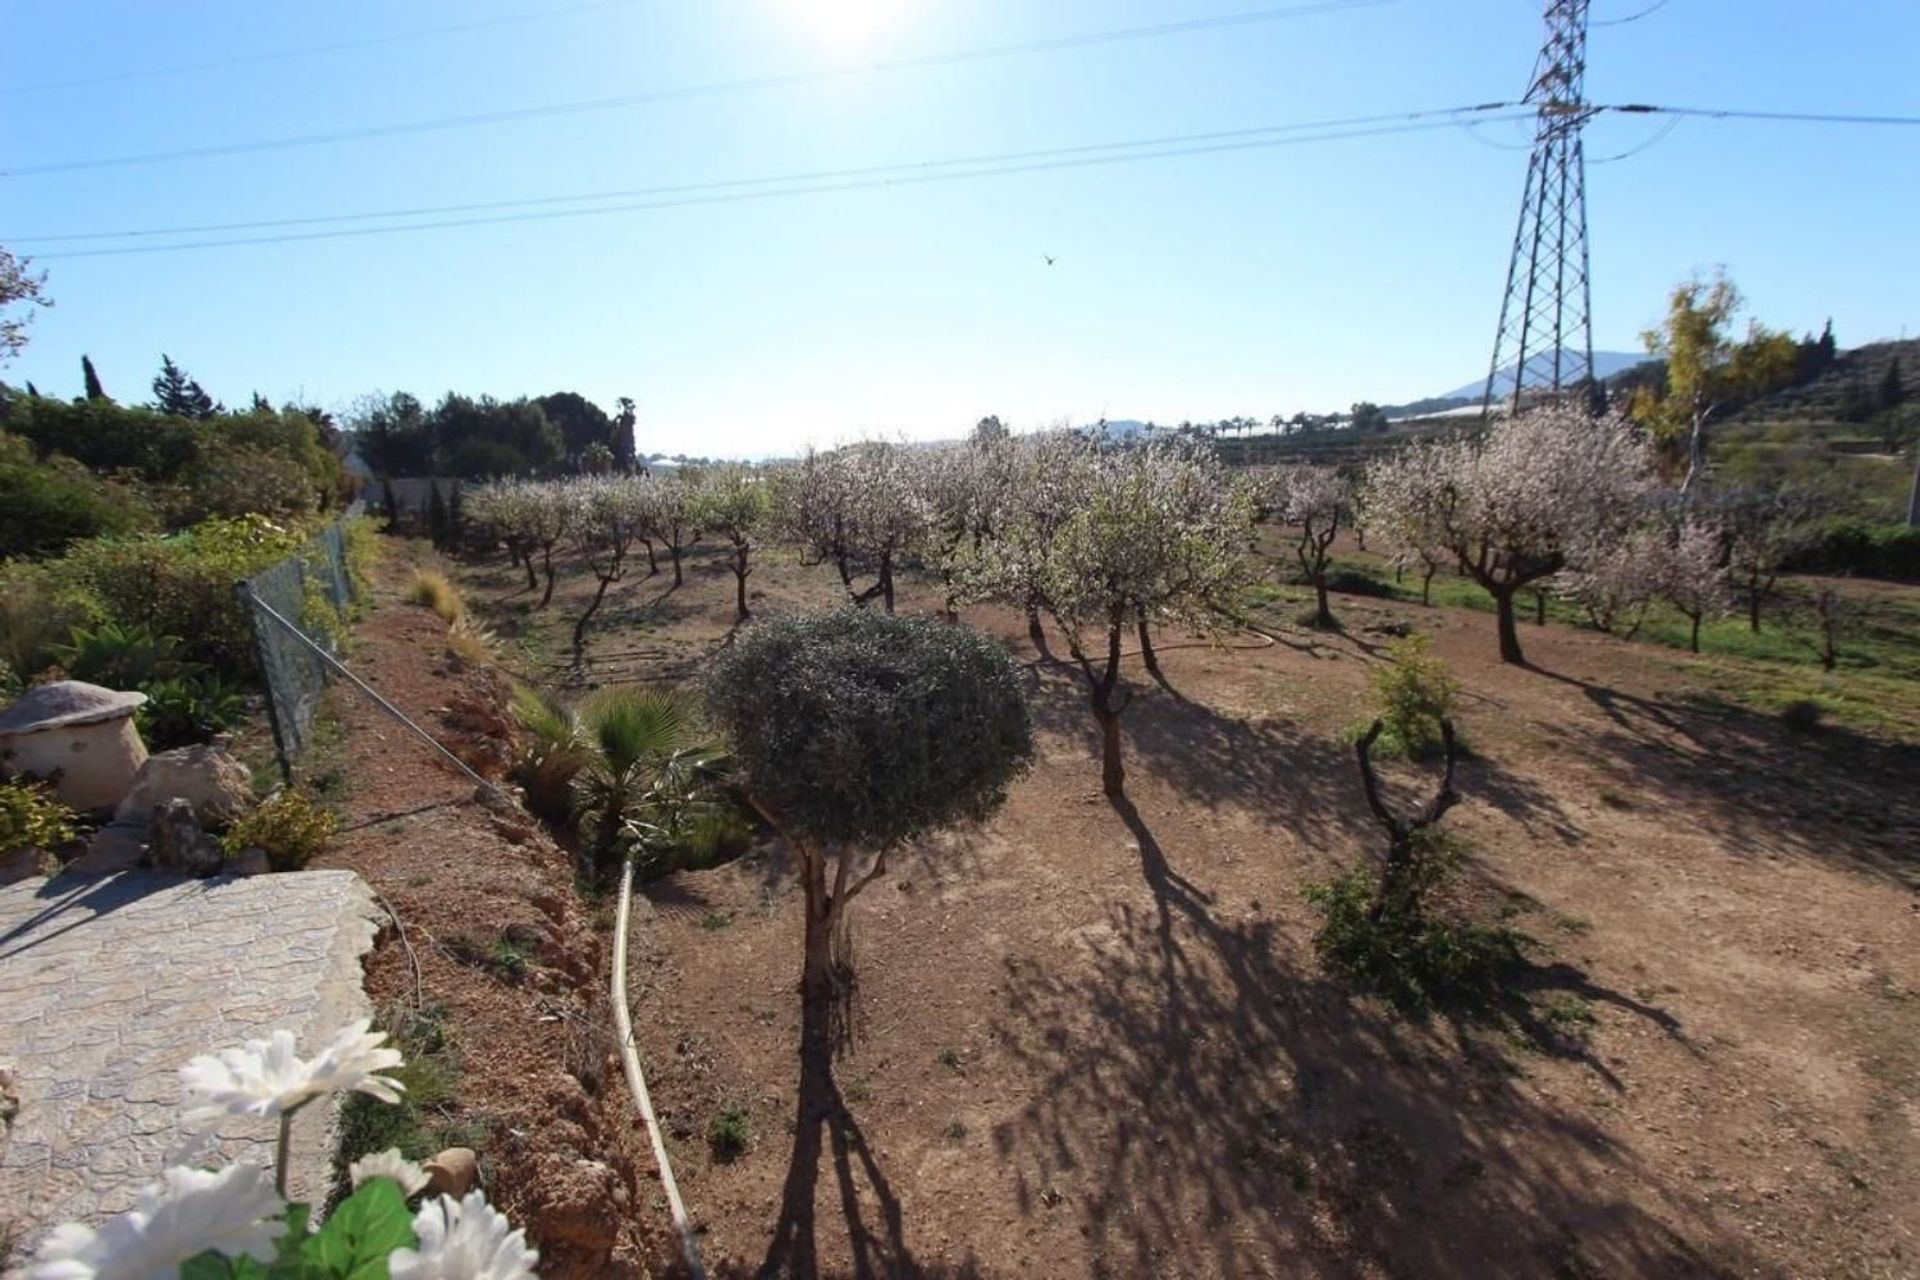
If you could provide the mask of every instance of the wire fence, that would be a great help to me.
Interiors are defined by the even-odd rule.
[[[323,654],[337,653],[337,637],[357,597],[347,561],[345,522],[337,521],[323,529],[303,552],[258,573],[235,587],[248,611],[277,754],[283,774],[291,779],[293,766],[310,744],[314,715],[329,680],[330,668]]]

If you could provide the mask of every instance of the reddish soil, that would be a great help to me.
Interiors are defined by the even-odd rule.
[[[1130,667],[1137,697],[1125,716],[1129,806],[1103,799],[1090,717],[1074,671],[1041,661],[1031,669],[1042,754],[993,821],[915,850],[855,905],[860,1036],[835,1073],[849,1112],[814,1169],[790,1161],[797,1079],[799,914],[779,850],[655,883],[636,946],[635,1021],[684,1192],[718,1273],[754,1271],[780,1224],[811,1201],[821,1269],[834,1274],[1032,1276],[1912,1276],[1920,1266],[1920,907],[1914,891],[1920,824],[1915,752],[1836,729],[1795,736],[1773,721],[1698,702],[1687,656],[1559,628],[1524,628],[1532,670],[1498,665],[1490,616],[1335,598],[1344,636],[1281,629],[1272,648],[1166,648],[1167,692]],[[1471,895],[1538,939],[1528,1003],[1503,1023],[1403,1019],[1331,979],[1316,959],[1303,887],[1380,851],[1341,731],[1365,713],[1365,678],[1394,623],[1425,630],[1466,687],[1460,727],[1473,750],[1448,827],[1472,843]],[[733,581],[716,555],[700,552],[678,591],[665,575],[619,586],[590,645],[584,682],[687,678],[729,632]],[[434,850],[368,837],[346,860],[367,864],[409,917],[461,892],[485,919],[532,909],[496,879],[547,856],[537,844],[482,857],[436,813],[414,827]],[[591,584],[567,579],[548,613],[531,616],[507,569],[465,570],[469,596],[528,648],[514,664],[552,679],[566,670],[557,642]],[[835,601],[831,577],[770,555],[752,580],[762,612]],[[729,1163],[706,1151],[708,1123],[728,1105],[751,1116],[750,1148]],[[492,1105],[541,1125],[552,1105],[516,1080]],[[979,608],[965,619],[1033,657],[1017,617]],[[383,643],[424,643],[421,626],[375,617],[367,657]],[[529,993],[497,991],[505,1035],[527,1036]],[[1403,804],[1432,781],[1403,766],[1391,772]],[[932,610],[935,593],[909,585],[902,609]],[[385,949],[375,975],[394,994],[398,960]],[[530,1043],[525,1073],[562,1074]]]
[[[654,1209],[659,1190],[620,1080],[605,992],[607,936],[596,932],[574,887],[568,856],[511,802],[480,803],[473,783],[442,763],[432,749],[352,691],[337,687],[329,697],[344,732],[340,744],[307,765],[337,767],[343,777],[343,833],[316,865],[354,869],[376,889],[405,927],[385,929],[367,963],[367,990],[389,1019],[413,1007],[417,992],[424,1005],[444,1007],[457,1069],[456,1100],[434,1119],[485,1127],[479,1150],[490,1195],[540,1247],[544,1277],[626,1277],[653,1274],[665,1212]],[[482,765],[506,759],[510,729],[500,707],[501,679],[448,659],[445,624],[429,611],[400,602],[401,565],[387,568],[374,612],[356,628],[350,663],[372,686],[464,756]],[[487,960],[503,938],[526,957],[517,977]]]

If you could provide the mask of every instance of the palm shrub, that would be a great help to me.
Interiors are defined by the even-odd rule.
[[[591,754],[579,716],[567,705],[549,693],[524,686],[515,687],[511,710],[525,737],[519,757],[509,772],[510,779],[524,790],[528,809],[555,827],[570,823],[574,807],[573,782]]]
[[[136,689],[153,682],[178,678],[191,673],[198,665],[181,661],[181,641],[178,637],[156,634],[148,625],[107,620],[92,627],[76,626],[67,645],[57,647],[54,653],[71,678],[118,689]]]
[[[587,750],[586,762],[573,780],[574,808],[590,877],[603,883],[619,858],[630,855],[656,864],[686,838],[688,825],[705,801],[705,795],[717,775],[720,754],[704,741],[695,703],[676,691],[636,687],[605,690],[584,702],[578,717]]]

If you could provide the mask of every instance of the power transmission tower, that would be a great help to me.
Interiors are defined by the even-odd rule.
[[[1525,100],[1537,109],[1537,126],[1483,405],[1486,414],[1500,401],[1517,409],[1524,398],[1563,393],[1589,383],[1592,377],[1591,301],[1582,130],[1593,113],[1583,96],[1589,0],[1546,0],[1546,35]]]

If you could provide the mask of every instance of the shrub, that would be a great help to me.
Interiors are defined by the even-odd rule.
[[[525,742],[518,759],[509,771],[509,779],[523,789],[529,810],[556,827],[570,823],[573,806],[573,780],[590,758],[590,751],[577,717],[572,710],[552,695],[523,686],[516,686],[511,704],[514,717],[525,732]]]
[[[463,615],[450,626],[447,642],[448,651],[462,662],[476,666],[489,665],[495,661],[498,641],[494,633],[476,622],[471,615]]]
[[[40,556],[57,553],[76,541],[99,536],[129,533],[152,526],[152,517],[143,500],[131,489],[97,477],[80,464],[64,457],[36,460],[26,443],[13,436],[0,435],[0,558]]]
[[[1314,943],[1324,963],[1405,1012],[1420,1013],[1436,1006],[1482,1003],[1497,990],[1503,978],[1524,962],[1521,949],[1525,936],[1506,927],[1448,920],[1421,912],[1375,909],[1378,886],[1372,870],[1360,866],[1333,881],[1308,887],[1307,897],[1323,918]],[[1452,859],[1433,859],[1432,863],[1443,876]]]
[[[727,1164],[746,1152],[750,1141],[750,1118],[745,1109],[730,1105],[713,1116],[708,1127],[708,1143],[715,1159]]]
[[[249,847],[258,847],[266,852],[269,864],[276,871],[298,870],[324,849],[337,827],[336,815],[320,807],[305,791],[290,789],[282,791],[235,822],[222,839],[222,850],[230,859]]]
[[[1429,637],[1415,633],[1394,641],[1389,647],[1387,662],[1373,670],[1369,677],[1377,718],[1385,724],[1377,748],[1382,753],[1424,759],[1436,753],[1441,745],[1441,721],[1450,715],[1460,685],[1440,659],[1431,656]]]
[[[416,571],[409,585],[406,595],[407,602],[431,609],[449,624],[456,622],[464,613],[464,604],[457,589],[444,574],[432,571]]]
[[[142,686],[149,700],[137,713],[141,735],[151,748],[159,750],[205,742],[241,721],[245,711],[245,693],[236,685],[213,673],[204,673],[199,676],[155,681]]]
[[[1907,582],[1920,582],[1920,529],[1901,524],[1872,524],[1850,517],[1833,518],[1818,526],[1801,546],[1787,558],[1786,568],[1793,572],[1849,574]]]
[[[48,785],[27,779],[0,780],[0,854],[30,848],[51,849],[76,838],[79,833],[79,816],[75,811],[57,799]]]
[[[1798,699],[1787,704],[1780,710],[1780,720],[1789,731],[1802,734],[1814,732],[1820,727],[1825,710],[1820,703],[1811,699]]]
[[[256,668],[250,612],[234,595],[234,584],[300,551],[304,532],[259,515],[208,521],[177,535],[78,543],[61,563],[61,571],[87,584],[106,615],[122,625],[143,624],[157,634],[181,637],[183,658],[208,664],[229,673],[252,673]]]
[[[364,598],[372,585],[374,572],[384,556],[384,550],[375,521],[368,516],[356,516],[343,521],[344,557],[349,577],[356,594]]]
[[[76,581],[60,561],[35,564],[18,562],[0,565],[0,658],[25,680],[55,660],[57,648],[71,639],[73,628],[94,626],[106,615],[101,602],[84,581]]]
[[[110,620],[93,627],[75,627],[68,643],[54,652],[70,678],[124,690],[140,689],[150,684],[175,679],[191,669],[180,657],[180,638],[155,634],[150,627],[140,623],[126,624]]]
[[[670,869],[685,840],[688,824],[709,806],[719,755],[703,742],[695,704],[679,691],[629,687],[600,691],[583,706],[580,718],[589,751],[586,765],[574,779],[575,812],[584,845],[593,862],[592,871],[604,879],[615,867],[616,859],[631,854],[638,858],[642,875],[659,875]]]

